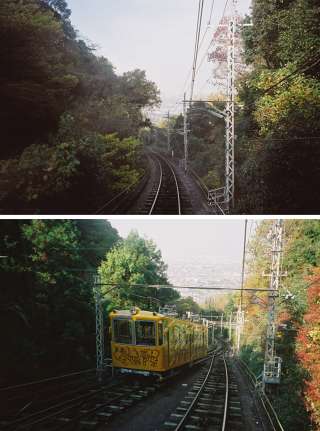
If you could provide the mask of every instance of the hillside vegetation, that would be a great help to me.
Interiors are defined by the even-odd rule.
[[[0,50],[2,61],[0,76],[1,100],[0,120],[1,126],[0,163],[0,208],[7,213],[14,213],[17,209],[25,212],[61,212],[93,213],[116,193],[139,179],[144,167],[141,158],[141,143],[138,137],[140,128],[147,124],[142,113],[142,108],[159,104],[159,93],[155,85],[147,79],[144,71],[136,70],[118,75],[109,59],[95,55],[95,47],[82,39],[72,25],[70,19],[71,12],[64,0],[2,0],[0,6]]]
[[[271,396],[285,429],[320,430],[320,365],[319,361],[320,353],[320,306],[319,297],[320,293],[319,280],[320,256],[320,225],[318,220],[286,220],[285,225],[286,236],[283,260],[283,271],[286,275],[282,280],[280,294],[278,301],[276,351],[283,361],[280,385],[271,389]],[[244,303],[246,318],[242,343],[241,355],[248,363],[257,376],[261,374],[264,357],[267,311],[267,297],[265,293],[246,294]],[[270,247],[267,235],[270,228],[270,222],[266,221],[260,224],[250,244],[250,253],[247,270],[248,274],[245,287],[256,288],[268,288],[269,279],[262,275],[270,273]]]
[[[236,160],[237,164],[237,211],[244,213],[318,213],[320,201],[317,191],[320,175],[318,162],[320,155],[320,125],[319,120],[320,98],[320,9],[318,0],[253,0],[251,21],[254,26],[245,28],[243,32],[245,43],[245,56],[253,71],[238,82],[239,92],[239,100],[244,106],[237,118],[238,135]]]
[[[166,272],[167,267],[162,258],[160,251],[152,241],[142,238],[135,232],[131,232],[126,239],[122,239],[110,223],[103,220],[3,220],[0,224],[0,279],[1,283],[0,302],[0,339],[5,348],[0,357],[0,387],[12,384],[95,367],[95,319],[94,276],[99,272],[101,276],[102,305],[105,324],[106,354],[109,350],[108,314],[113,308],[126,309],[136,306],[146,310],[158,311],[159,306],[175,304],[180,315],[188,310],[199,311],[200,307],[190,298],[181,298],[179,293],[170,287],[160,289],[144,286],[134,288],[131,284],[169,284]]]

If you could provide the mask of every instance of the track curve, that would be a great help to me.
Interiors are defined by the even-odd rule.
[[[156,179],[148,196],[139,212],[140,214],[157,215],[178,215],[190,213],[191,205],[190,201],[178,176],[173,165],[165,156],[153,152],[149,154],[156,166]]]

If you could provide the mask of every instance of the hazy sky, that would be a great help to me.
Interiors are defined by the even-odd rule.
[[[137,68],[146,70],[148,78],[156,83],[161,91],[161,98],[173,104],[182,97],[185,81],[192,65],[195,33],[197,14],[198,0],[67,0],[72,12],[71,20],[74,26],[78,29],[81,36],[86,38],[98,46],[97,53],[106,56],[114,65],[119,73]],[[211,65],[205,60],[196,81],[195,94],[203,95],[210,93],[210,87],[206,82],[210,75]],[[226,0],[214,0],[212,23],[215,26],[221,17]],[[199,61],[206,52],[211,39],[213,29],[209,29],[206,34],[199,56]],[[204,16],[202,29],[205,31],[209,18],[212,0],[205,0]],[[238,0],[238,9],[241,14],[248,13],[251,0]]]
[[[208,262],[241,262],[242,258],[243,239],[244,231],[244,220],[191,220],[155,220],[121,219],[115,220],[110,220],[112,226],[116,228],[122,237],[126,237],[131,230],[135,229],[142,235],[154,240],[161,252],[166,263],[184,260],[188,261],[202,257]]]

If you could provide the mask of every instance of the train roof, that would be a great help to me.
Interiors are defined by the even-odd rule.
[[[153,312],[142,310],[134,306],[131,310],[112,310],[109,315],[110,319],[116,318],[120,318],[124,319],[126,318],[132,320],[154,320],[156,321],[164,319],[169,321],[176,320],[183,322],[188,324],[199,325],[203,326],[203,323],[186,320],[176,317],[161,314],[157,312]]]
[[[123,318],[129,318],[133,320],[157,320],[161,318],[164,318],[165,316],[159,313],[141,310],[139,308],[135,307],[130,310],[113,310],[110,314],[110,318],[120,317]]]

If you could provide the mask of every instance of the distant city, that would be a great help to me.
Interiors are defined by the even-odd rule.
[[[193,257],[192,261],[184,260],[171,261],[167,271],[169,280],[172,285],[181,286],[198,286],[202,287],[209,286],[227,289],[240,287],[241,277],[241,263],[237,262],[225,262],[211,261],[206,257],[197,257],[195,260]],[[198,303],[203,304],[206,298],[220,293],[219,291],[186,289],[181,289],[180,292],[182,296],[190,296]],[[221,293],[225,293],[225,291],[221,291]]]

